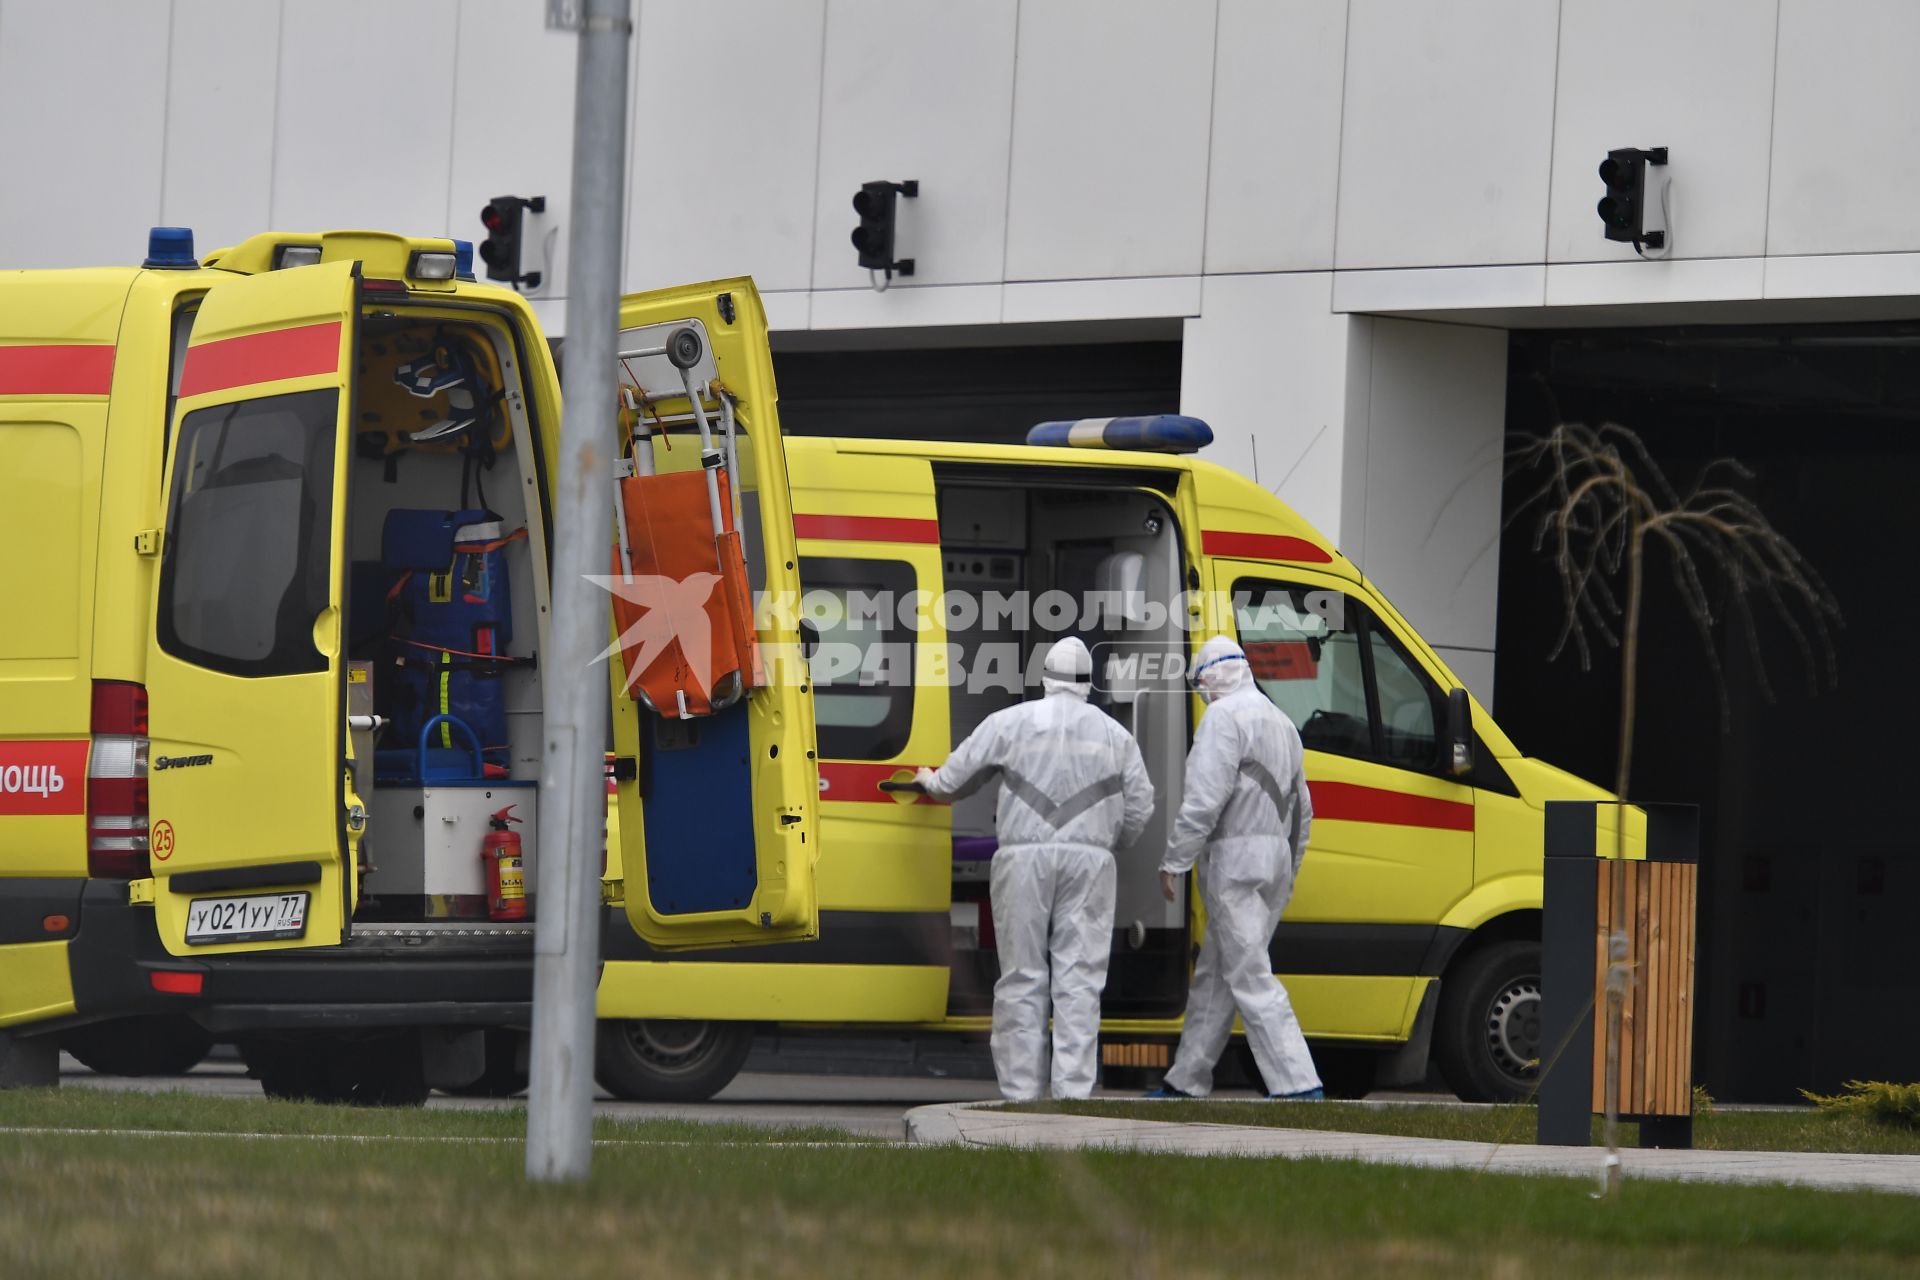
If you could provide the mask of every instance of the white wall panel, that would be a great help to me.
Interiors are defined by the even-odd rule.
[[[1596,170],[1610,148],[1667,146],[1671,149],[1671,257],[1702,258],[1761,254],[1765,246],[1776,5],[1768,0],[1562,0],[1548,258],[1555,261],[1600,261],[1636,258],[1631,245],[1605,240],[1595,206],[1605,190]]]
[[[1371,312],[1498,307],[1538,307],[1545,295],[1547,267],[1537,263],[1528,265],[1350,270],[1337,272],[1333,290],[1333,307],[1342,312]]]
[[[1347,0],[1298,0],[1282,5],[1266,0],[1220,0],[1208,188],[1205,267],[1208,272],[1324,269],[1332,266]]]
[[[1023,0],[1020,12],[1005,275],[1008,280],[1028,280],[1198,274],[1202,263],[1215,9],[1214,0]]]
[[[1902,251],[1920,247],[1920,165],[1915,162],[1914,120],[1920,119],[1920,78],[1915,69],[1915,51],[1920,48],[1920,5],[1907,0],[1781,0],[1767,252],[1783,255]]]
[[[808,327],[820,330],[998,324],[1001,320],[1002,288],[999,284],[976,284],[912,289],[890,288],[881,293],[870,289],[839,289],[813,294]]]
[[[199,251],[229,245],[269,229],[281,5],[247,0],[174,0],[166,108],[166,144],[161,213],[163,223],[192,227]]]
[[[6,0],[0,22],[0,267],[132,264],[144,258],[147,230],[159,220],[168,16],[166,6],[110,0]]]
[[[1544,252],[1552,123],[1557,6],[1538,0],[1457,0],[1444,4],[1409,4],[1399,0],[1352,0],[1348,32],[1336,253],[1341,268],[1466,265],[1540,261]]]
[[[496,195],[545,196],[546,213],[525,216],[522,271],[541,271],[544,278],[530,296],[556,298],[565,296],[577,36],[544,29],[544,7],[519,0],[460,0],[449,204],[442,223],[448,234],[477,242],[485,237],[479,211]],[[485,266],[476,259],[476,274],[484,278]]]
[[[1004,287],[1001,319],[1005,324],[1192,316],[1200,310],[1201,276],[1152,276],[1063,281],[1011,282]]]
[[[1004,259],[1009,133],[1012,110],[1016,0],[830,0],[827,13],[813,280],[814,288],[866,287],[868,280],[849,238],[858,220],[850,201],[863,181],[919,179],[921,196],[898,201],[896,257],[916,259],[915,276],[896,280],[897,285],[998,282]]]
[[[1346,377],[1348,361],[1358,353],[1352,336],[1370,322],[1330,312],[1330,272],[1208,277],[1204,280],[1200,316],[1185,323],[1182,355],[1181,411],[1207,420],[1217,437],[1202,456],[1260,481],[1327,536],[1338,541],[1341,531],[1343,454],[1353,408]]]
[[[1496,619],[1508,334],[1503,330],[1387,319],[1374,320],[1364,447],[1354,461],[1364,460],[1365,505],[1360,543],[1343,547],[1431,645],[1453,649],[1492,651]]]
[[[626,284],[633,289],[750,273],[762,290],[805,289],[811,277],[825,0],[642,0],[638,8],[636,83],[628,222]]]
[[[455,67],[455,0],[410,0],[404,24],[395,21],[393,6],[383,0],[330,0],[326,3],[289,3],[284,6],[279,67],[279,109],[275,132],[271,217],[278,230],[369,228],[424,235],[446,234]]]
[[[1551,307],[1711,301],[1761,297],[1767,265],[1761,257],[1714,259],[1664,259],[1651,262],[1561,263],[1547,266],[1546,304]]]
[[[1891,254],[1853,254],[1765,259],[1764,296],[1770,299],[1842,298],[1920,296],[1920,252]]]

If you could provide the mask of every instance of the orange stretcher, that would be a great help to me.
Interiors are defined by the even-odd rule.
[[[623,415],[623,425],[631,426],[635,474],[616,479],[616,515],[619,536],[613,551],[614,613],[629,690],[661,716],[683,719],[706,716],[730,706],[762,682],[753,622],[752,601],[731,487],[730,455],[715,448],[701,394],[686,377],[685,391],[701,431],[702,469],[652,475],[651,441],[642,417]],[[731,406],[722,393],[722,407],[731,428]]]

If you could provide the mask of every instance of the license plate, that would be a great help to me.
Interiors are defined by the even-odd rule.
[[[200,945],[255,940],[279,940],[303,937],[310,892],[300,891],[274,894],[196,899],[189,904],[185,937],[187,943]]]

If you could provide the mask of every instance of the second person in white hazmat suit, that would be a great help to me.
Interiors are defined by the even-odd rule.
[[[1114,851],[1136,840],[1153,812],[1153,789],[1137,744],[1119,724],[1086,701],[1091,688],[1091,656],[1079,638],[1067,637],[1052,645],[1043,664],[1044,697],[990,714],[937,771],[921,768],[916,777],[928,795],[949,800],[998,779],[997,847],[990,868],[991,905],[1001,973],[995,986],[991,1046],[1001,1093],[1010,1100],[1037,1100],[1048,1083],[1047,1038],[1049,1002],[1052,1009],[1051,1096],[1086,1099],[1094,1086],[1101,1001],[1112,943],[1116,882]]]
[[[1318,1099],[1322,1086],[1287,993],[1272,971],[1269,946],[1299,871],[1309,839],[1312,812],[1298,728],[1258,689],[1241,646],[1226,636],[1214,636],[1203,645],[1194,668],[1194,683],[1208,703],[1186,764],[1184,799],[1160,867],[1163,891],[1172,900],[1176,876],[1196,867],[1207,918],[1204,938],[1193,972],[1182,1034],[1173,1066],[1156,1096],[1206,1096],[1237,1010],[1269,1097]]]

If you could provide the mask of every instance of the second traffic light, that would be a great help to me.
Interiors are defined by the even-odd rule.
[[[1650,180],[1649,166],[1664,167],[1668,161],[1668,147],[1657,147],[1649,149],[1627,148],[1611,150],[1597,170],[1607,189],[1596,207],[1607,239],[1631,244],[1636,248],[1664,248],[1666,241],[1665,210],[1661,194],[1664,189],[1664,172]]]
[[[871,271],[885,271],[890,279],[893,274],[908,276],[914,274],[914,259],[894,259],[897,196],[916,198],[918,193],[917,179],[903,182],[875,181],[864,183],[853,199],[853,207],[860,216],[859,226],[852,232],[851,239],[858,253],[859,265]]]
[[[486,266],[486,278],[510,282],[515,287],[537,288],[543,279],[540,272],[521,273],[523,217],[525,212],[544,213],[545,199],[540,196],[529,198],[507,195],[492,198],[479,214],[488,235],[479,247],[479,254]]]

